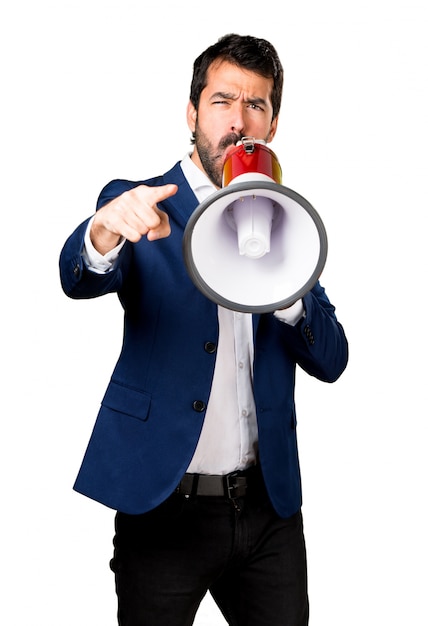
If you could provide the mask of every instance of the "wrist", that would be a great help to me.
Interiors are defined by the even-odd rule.
[[[121,238],[120,235],[113,233],[107,229],[104,225],[100,224],[97,219],[97,215],[95,215],[91,226],[89,235],[92,244],[98,253],[99,252],[103,256],[115,248],[119,243]]]

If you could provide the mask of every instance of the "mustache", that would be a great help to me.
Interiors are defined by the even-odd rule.
[[[219,150],[223,150],[232,145],[236,145],[236,143],[242,139],[243,135],[234,133],[229,133],[220,140],[219,145]]]

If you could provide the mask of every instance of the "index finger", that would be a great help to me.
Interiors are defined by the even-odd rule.
[[[175,184],[165,184],[165,185],[150,187],[149,188],[150,199],[153,205],[166,199],[171,196],[175,195],[178,190],[178,186]]]

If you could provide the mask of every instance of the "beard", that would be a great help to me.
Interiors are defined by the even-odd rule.
[[[199,157],[206,174],[212,183],[218,188],[222,188],[223,164],[223,155],[225,150],[230,146],[235,144],[242,139],[242,135],[231,132],[224,136],[219,142],[217,146],[214,146],[205,133],[200,128],[196,120],[195,131],[195,146],[198,152]]]

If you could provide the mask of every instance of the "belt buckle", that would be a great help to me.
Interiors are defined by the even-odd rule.
[[[228,498],[232,500],[245,496],[247,489],[247,480],[245,476],[239,475],[239,472],[234,472],[225,476],[225,484]]]

